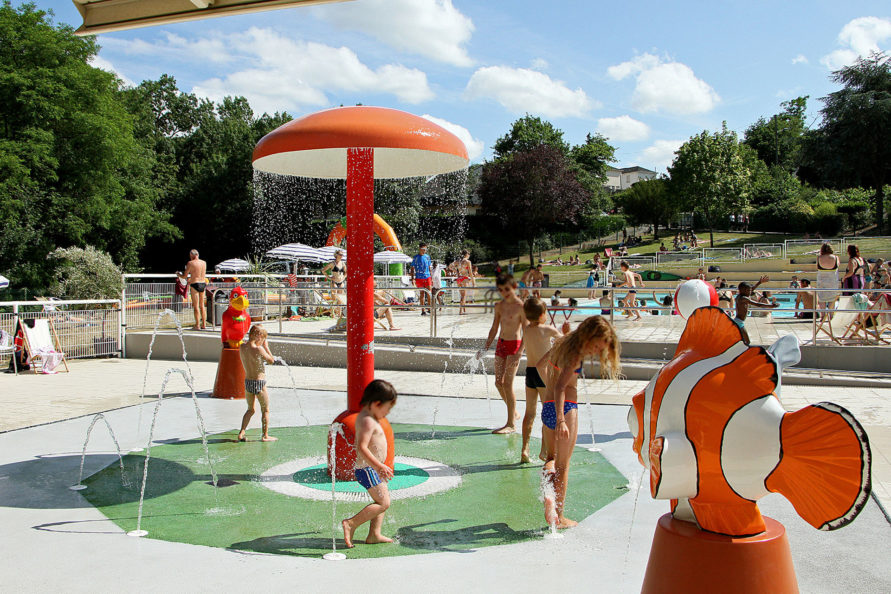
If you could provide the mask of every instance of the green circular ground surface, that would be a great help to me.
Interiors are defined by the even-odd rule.
[[[268,489],[257,479],[264,471],[291,460],[324,455],[328,426],[275,428],[276,442],[258,442],[256,431],[249,431],[249,442],[237,443],[236,430],[208,437],[210,453],[222,488],[213,489],[200,438],[169,443],[152,447],[142,525],[150,538],[249,551],[319,557],[332,549],[332,503],[291,497]],[[464,550],[540,538],[547,530],[539,497],[540,465],[519,464],[520,435],[494,436],[486,429],[462,427],[437,427],[434,440],[429,425],[394,425],[397,455],[440,461],[462,473],[461,486],[421,498],[394,500],[384,519],[384,533],[398,539],[391,545],[364,545],[365,527],[357,531],[357,547],[345,552],[349,558],[375,557]],[[599,454],[578,448],[573,455],[566,516],[580,521],[624,493],[627,480]],[[144,456],[126,455],[124,468],[133,487],[123,488],[117,463],[83,481],[89,488],[80,493],[124,530],[135,530]],[[365,503],[337,502],[336,516],[340,519],[354,515]],[[337,534],[338,550],[343,546],[342,535]],[[538,451],[539,443],[533,439],[532,452]]]
[[[408,488],[423,483],[429,478],[429,474],[421,468],[397,462],[394,465],[394,476],[388,483],[388,488],[392,491]],[[331,480],[327,470],[327,464],[312,465],[293,474],[293,478],[295,482],[307,487],[330,492],[331,488]],[[365,492],[364,488],[357,481],[338,481],[334,487],[336,492]]]

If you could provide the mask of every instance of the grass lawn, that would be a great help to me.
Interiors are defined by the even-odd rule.
[[[714,247],[726,248],[741,247],[745,244],[756,243],[774,243],[779,244],[788,239],[800,239],[803,235],[796,235],[731,232],[716,232],[714,235],[715,243]],[[605,248],[617,248],[619,244],[613,241],[605,243],[596,250],[574,251],[564,248],[561,254],[558,250],[549,250],[541,254],[545,260],[553,260],[559,255],[564,260],[572,256],[578,255],[582,263],[589,259],[593,259],[595,253],[600,253],[603,258]],[[655,255],[663,240],[669,248],[674,236],[674,232],[664,232],[658,240],[654,240],[652,235],[643,236],[643,243],[628,250],[630,256],[635,255]],[[543,268],[543,272],[574,271],[580,271],[580,266],[557,266],[545,264]],[[528,255],[524,255],[514,267],[515,275],[521,274],[529,268]],[[710,247],[707,232],[701,231],[698,235],[703,247]],[[509,259],[499,260],[502,267],[506,269]]]

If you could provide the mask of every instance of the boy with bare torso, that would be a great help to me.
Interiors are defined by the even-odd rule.
[[[268,333],[261,325],[257,324],[250,328],[247,340],[240,347],[240,356],[245,372],[245,388],[247,407],[238,436],[238,442],[246,442],[246,429],[254,413],[255,400],[259,401],[261,410],[262,426],[262,441],[274,441],[278,438],[269,436],[268,432],[269,418],[269,396],[266,388],[265,369],[265,363],[275,363],[277,359],[271,354],[268,343]]]
[[[515,433],[516,411],[516,399],[513,387],[513,383],[519,364],[523,347],[522,343],[523,329],[528,323],[523,312],[523,303],[517,295],[517,283],[511,274],[501,274],[496,279],[496,287],[503,300],[494,306],[494,319],[485,346],[485,350],[489,349],[500,329],[495,354],[494,372],[496,388],[507,406],[507,421],[504,426],[492,432],[498,434]]]
[[[365,544],[389,543],[393,540],[382,535],[381,531],[384,515],[390,504],[390,500],[387,481],[393,478],[393,470],[384,463],[388,455],[386,436],[380,423],[389,413],[396,402],[397,394],[392,384],[383,380],[372,380],[365,389],[360,403],[361,409],[355,423],[356,436],[355,445],[357,452],[354,472],[357,481],[367,490],[373,501],[352,517],[342,521],[342,525],[346,547],[351,549],[354,545],[352,541],[356,528],[369,521],[369,531]]]
[[[748,345],[750,341],[749,337],[745,328],[744,322],[748,313],[749,307],[768,308],[774,308],[778,307],[778,303],[765,303],[751,299],[751,296],[754,290],[763,283],[769,281],[769,276],[763,275],[754,286],[750,285],[746,282],[741,282],[738,287],[738,295],[736,301],[736,317],[732,319],[740,329],[743,341]]]
[[[530,462],[528,447],[535,418],[537,414],[537,407],[539,396],[544,397],[545,391],[545,385],[536,367],[537,363],[551,348],[554,341],[570,331],[570,325],[568,321],[563,323],[562,332],[553,326],[547,324],[547,309],[541,299],[532,297],[524,302],[523,309],[528,324],[523,333],[523,342],[525,349],[527,361],[525,380],[526,406],[522,427],[522,439],[521,462],[526,463]]]

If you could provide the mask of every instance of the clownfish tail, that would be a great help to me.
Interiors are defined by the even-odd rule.
[[[769,491],[781,493],[791,502],[801,517],[819,530],[835,530],[852,522],[865,505],[870,494],[871,456],[868,438],[863,428],[850,412],[836,404],[823,402],[784,415],[780,427],[782,452],[780,461],[763,483]]]

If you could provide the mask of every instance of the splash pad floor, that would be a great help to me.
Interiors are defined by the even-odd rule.
[[[325,425],[343,405],[342,393],[303,391],[298,393],[311,426],[304,428],[292,390],[273,389],[272,434],[281,438],[277,443],[231,443],[243,410],[243,402],[199,399],[209,431],[211,456],[220,477],[239,484],[219,489],[215,500],[198,434],[191,399],[176,397],[163,402],[156,429],[149,478],[142,528],[150,532],[144,539],[124,535],[135,523],[135,503],[119,495],[132,491],[113,489],[119,498],[100,510],[89,501],[103,496],[97,483],[120,478],[114,447],[101,424],[95,428],[83,471],[90,489],[76,493],[67,489],[76,482],[88,417],[0,434],[0,548],[0,570],[9,589],[87,591],[209,590],[250,584],[252,589],[318,591],[353,585],[367,591],[501,591],[510,588],[618,592],[639,592],[656,519],[667,510],[667,503],[649,499],[646,483],[640,491],[641,469],[632,453],[623,406],[592,406],[598,454],[586,452],[591,440],[587,409],[581,408],[579,445],[568,499],[582,523],[558,541],[540,538],[544,524],[538,499],[537,469],[516,465],[520,436],[492,436],[481,430],[502,421],[503,405],[493,400],[403,396],[390,416],[397,429],[397,454],[442,462],[461,471],[461,480],[478,482],[480,494],[459,496],[461,487],[428,496],[425,511],[411,511],[409,499],[393,501],[384,533],[405,538],[399,545],[358,545],[341,564],[318,559],[331,548],[331,505],[273,492],[254,478],[289,460],[319,452]],[[891,529],[873,500],[851,526],[833,533],[818,532],[799,519],[785,499],[773,495],[761,501],[762,510],[786,525],[802,592],[889,591],[891,574],[884,557]],[[142,405],[142,432],[136,430],[141,408],[134,406],[105,413],[125,451],[145,445],[152,403]],[[585,466],[609,470],[600,492],[583,477]],[[379,558],[363,558],[362,549],[384,548],[405,549]],[[354,512],[362,503],[338,503],[338,518]],[[428,439],[434,406],[437,411],[438,440]],[[128,475],[134,474],[142,453],[126,458]],[[304,514],[308,504],[321,506],[318,514]],[[167,497],[184,497],[176,505],[163,502]],[[189,534],[164,540],[166,532]],[[256,418],[248,436],[257,439]],[[165,478],[153,487],[152,477]],[[191,492],[202,493],[190,502]]]

